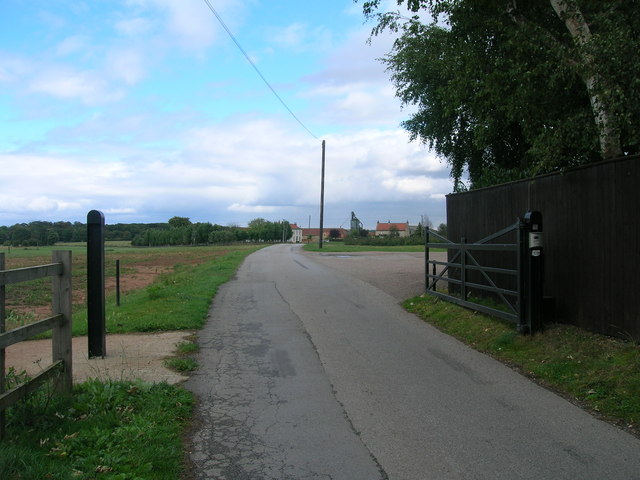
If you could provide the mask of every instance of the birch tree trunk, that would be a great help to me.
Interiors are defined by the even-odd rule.
[[[596,124],[599,132],[601,154],[604,159],[612,158],[623,155],[621,146],[620,135],[613,122],[613,112],[599,86],[602,80],[597,71],[595,59],[588,51],[587,47],[592,38],[591,30],[575,0],[550,0],[551,5],[558,16],[565,24],[577,47],[578,46],[584,67],[580,73],[587,89]]]

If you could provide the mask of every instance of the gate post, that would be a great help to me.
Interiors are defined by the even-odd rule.
[[[423,227],[424,244],[425,252],[425,293],[429,288],[429,267],[430,253],[428,245],[430,239],[429,228],[426,224]]]
[[[517,241],[518,247],[517,264],[518,318],[517,331],[522,334],[527,334],[529,330],[528,322],[527,309],[526,280],[527,276],[526,272],[527,268],[527,229],[524,221],[520,219],[517,231]]]
[[[543,299],[543,269],[544,265],[543,244],[543,234],[542,215],[539,211],[526,212],[524,218],[525,232],[525,239],[524,243],[526,247],[523,257],[524,261],[524,271],[525,275],[523,296],[526,298],[523,307],[525,308],[526,326],[530,335],[542,330]]]
[[[103,213],[93,209],[87,216],[87,297],[88,319],[88,357],[104,357],[106,353],[106,340],[105,335],[106,331],[105,318],[105,286],[104,277],[105,273],[104,258],[104,229],[105,221]]]
[[[466,244],[467,240],[466,237],[462,237],[460,241],[461,261],[460,259],[461,271],[461,297],[463,301],[467,301],[467,295],[466,276],[467,272],[466,267],[466,254],[467,256]]]
[[[67,394],[71,393],[73,384],[72,365],[72,256],[71,251],[59,251],[57,250],[52,252],[52,259],[53,263],[60,263],[63,265],[62,274],[53,277],[52,282],[52,314],[63,314],[63,319],[62,323],[52,328],[52,361],[64,360],[64,371],[60,380],[57,386],[58,393]]]

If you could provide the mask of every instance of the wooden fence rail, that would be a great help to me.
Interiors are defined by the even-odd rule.
[[[5,254],[0,252],[0,439],[4,437],[5,421],[5,410],[31,392],[48,379],[56,378],[56,392],[65,394],[70,393],[72,388],[72,264],[70,251],[52,251],[52,264],[9,270],[5,270]],[[6,285],[33,280],[52,276],[52,316],[34,323],[6,332],[6,307]],[[5,365],[5,348],[49,330],[52,330],[52,364],[29,381],[6,392]]]

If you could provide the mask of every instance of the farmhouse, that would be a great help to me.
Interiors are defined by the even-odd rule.
[[[323,228],[323,238],[325,241],[330,240],[343,240],[348,237],[349,231],[343,228]],[[318,242],[320,237],[320,228],[302,228],[302,241],[305,243],[309,243]]]
[[[408,220],[406,223],[391,223],[390,221],[387,223],[382,223],[378,221],[376,226],[375,237],[393,236],[406,237],[410,236],[411,231]]]
[[[303,240],[303,229],[295,224],[295,223],[290,225],[292,230],[292,236],[289,241],[289,242],[294,243],[301,243]]]

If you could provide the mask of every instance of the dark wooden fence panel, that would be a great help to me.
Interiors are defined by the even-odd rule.
[[[557,319],[595,332],[640,340],[640,157],[628,157],[623,159],[595,164],[561,173],[484,189],[447,196],[447,221],[449,238],[456,242],[463,236],[473,242],[512,223],[527,211],[538,210],[543,214],[545,267],[545,295],[555,299]]]

